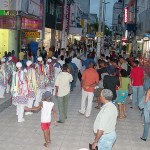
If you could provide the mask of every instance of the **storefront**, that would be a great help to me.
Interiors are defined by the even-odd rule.
[[[149,59],[150,59],[150,37],[146,36],[143,38],[143,52],[144,58]],[[150,35],[149,34],[149,36],[150,36]]]

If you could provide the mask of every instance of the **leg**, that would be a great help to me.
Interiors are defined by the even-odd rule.
[[[28,108],[32,108],[33,106],[34,98],[29,98],[28,101],[28,106],[27,104]],[[25,115],[30,115],[34,114],[30,111],[31,112],[25,112]]]
[[[24,122],[25,121],[23,117],[24,113],[24,105],[23,104],[19,104],[17,105],[18,109],[18,122]]]
[[[86,105],[85,107],[86,103],[86,100],[88,96],[88,92],[87,92],[82,89],[82,94],[81,105],[81,109],[78,111],[83,114],[85,113],[85,109]]]
[[[74,79],[73,83],[74,83],[73,85],[75,88],[77,80],[78,76],[78,72],[77,70],[74,74]]]
[[[5,87],[1,85],[0,88],[0,98],[5,98],[4,95],[5,91]]]
[[[39,102],[41,101],[42,91],[41,89],[37,89],[36,97],[34,105],[35,107],[39,106]]]
[[[132,87],[133,92],[132,97],[132,106],[133,108],[137,108],[137,87],[135,86]]]
[[[138,89],[137,93],[138,97],[137,99],[138,101],[138,105],[139,107],[143,99],[144,93],[144,91],[143,86],[139,86]]]
[[[49,142],[49,131],[47,130],[43,130],[44,136],[45,141],[44,146],[47,147]]]
[[[63,101],[64,97],[58,97],[57,100],[59,113],[59,121],[63,123],[65,122],[64,110],[64,106],[63,108],[64,104],[63,105],[64,99]]]
[[[64,103],[63,101],[64,105],[64,115],[66,120],[67,118],[68,105],[69,94],[65,96],[64,99]]]
[[[150,124],[145,122],[145,118],[144,120],[144,129],[142,138],[146,140],[147,140],[148,135],[149,131]]]
[[[90,116],[92,108],[92,103],[94,95],[94,93],[90,92],[88,92],[88,102],[86,110],[85,116],[88,117]]]
[[[6,93],[9,93],[10,91],[10,86],[11,85],[7,84],[6,91]]]

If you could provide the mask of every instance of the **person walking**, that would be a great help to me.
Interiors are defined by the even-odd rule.
[[[92,149],[95,150],[96,146],[98,146],[98,150],[112,150],[113,145],[116,139],[116,134],[115,130],[117,121],[118,112],[116,106],[111,102],[113,98],[113,94],[111,90],[107,89],[103,89],[102,91],[99,91],[100,100],[103,105],[103,106],[97,116],[93,127],[95,135],[96,135],[94,141],[92,145]]]
[[[92,107],[92,103],[94,95],[94,90],[95,86],[97,86],[99,82],[99,76],[97,72],[94,68],[94,64],[93,62],[89,62],[89,68],[84,71],[82,75],[82,79],[81,83],[82,87],[82,91],[81,106],[81,110],[80,108],[79,113],[84,114],[85,114],[86,117],[89,117],[91,113]],[[86,105],[86,100],[88,99],[87,108]]]
[[[143,86],[144,80],[144,72],[142,68],[140,66],[139,68],[139,63],[136,59],[133,63],[133,69],[132,67],[130,75],[132,87],[133,92],[132,97],[132,107],[130,107],[135,109],[138,108],[139,105],[141,101],[144,94]]]
[[[67,116],[68,102],[70,91],[70,84],[73,80],[73,78],[71,74],[69,73],[68,72],[68,65],[66,64],[65,63],[62,67],[62,72],[58,74],[58,75],[55,82],[55,86],[56,90],[55,91],[55,95],[57,98],[58,107],[59,113],[59,121],[57,122],[61,123],[64,123],[67,118]]]

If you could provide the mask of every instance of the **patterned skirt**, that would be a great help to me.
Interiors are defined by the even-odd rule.
[[[28,98],[35,98],[35,92],[34,91],[30,91],[29,94]]]
[[[16,105],[17,104],[27,104],[28,102],[28,98],[26,96],[18,95],[20,96],[12,97],[12,104]]]

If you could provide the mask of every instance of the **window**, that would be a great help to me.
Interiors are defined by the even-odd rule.
[[[51,15],[55,15],[55,5],[54,1],[51,1],[50,4],[50,13]]]

